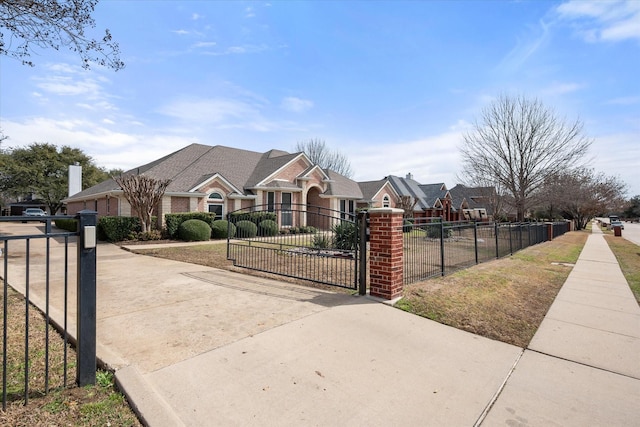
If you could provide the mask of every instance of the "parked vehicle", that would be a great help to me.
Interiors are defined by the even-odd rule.
[[[47,215],[46,212],[39,208],[28,208],[23,211],[22,216],[27,217],[42,217]],[[25,223],[28,221],[23,221],[21,222]],[[44,220],[40,221],[44,223]]]
[[[610,222],[610,228],[612,229],[615,227],[621,227],[622,230],[624,230],[624,226],[623,222],[618,220],[616,220]]]
[[[46,216],[46,212],[39,208],[28,208],[24,210],[22,215],[25,216]]]

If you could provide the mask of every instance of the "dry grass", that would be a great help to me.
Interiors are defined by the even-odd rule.
[[[584,232],[571,232],[551,241],[530,247],[512,256],[481,264],[448,276],[436,278],[406,286],[403,299],[396,306],[405,310],[457,328],[522,347],[527,346],[567,277],[571,267],[551,263],[575,263],[588,235]]]
[[[47,326],[42,314],[35,306],[29,306],[29,387],[28,404],[24,405],[25,327],[26,307],[24,297],[8,287],[7,310],[7,412],[0,411],[0,426],[137,426],[141,425],[127,403],[123,395],[115,389],[111,372],[98,371],[97,385],[79,388],[74,385],[76,356],[72,348],[67,344],[68,356],[68,386],[64,387],[63,374],[64,340],[53,327]],[[48,329],[50,343],[49,354],[49,393],[45,395],[45,336]],[[0,291],[0,305],[3,305],[4,297]]]
[[[607,243],[619,262],[621,269],[637,301],[640,305],[640,246],[620,237],[614,237],[612,233],[605,236]]]
[[[143,244],[132,249],[132,251],[139,254],[212,267],[251,275],[260,277],[264,277],[287,282],[326,290],[337,291],[350,292],[350,290],[308,281],[263,272],[240,267],[235,267],[232,261],[227,259],[227,244],[213,243],[188,246],[170,247],[155,249],[145,249]],[[298,268],[311,268],[313,267],[303,265],[306,261],[301,257],[297,259],[283,256],[278,260],[283,269],[291,269],[290,273],[294,274]],[[331,274],[346,274],[343,272],[335,271]],[[292,260],[297,261],[292,264]],[[352,266],[351,261],[348,265]],[[338,269],[342,271],[342,267]]]

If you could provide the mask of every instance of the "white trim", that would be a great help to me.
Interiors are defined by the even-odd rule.
[[[383,190],[385,186],[388,186],[394,194],[398,200],[400,197],[400,196],[395,189],[389,180],[387,179],[383,185],[379,188],[377,192],[373,195],[372,200],[375,200],[376,196]]]
[[[188,191],[191,193],[207,184],[216,179],[219,178],[223,183],[234,191],[238,193],[242,193],[242,191],[241,191],[228,181],[228,180],[218,173],[214,173],[211,177],[200,183]]]
[[[318,165],[312,165],[314,166],[310,169],[303,175],[299,175],[296,179],[303,180],[309,180],[311,179],[310,175],[312,174],[315,169],[319,169],[322,175],[323,176],[324,176],[326,180],[330,179],[329,177],[322,168]]]

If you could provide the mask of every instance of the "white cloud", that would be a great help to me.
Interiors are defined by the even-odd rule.
[[[255,17],[255,11],[253,7],[246,7],[245,10],[245,17],[247,18],[251,18]]]
[[[5,134],[10,136],[5,148],[14,148],[27,146],[35,142],[45,142],[60,146],[65,145],[80,149],[86,154],[92,157],[97,165],[108,168],[121,168],[126,170],[147,163],[199,140],[190,136],[169,135],[160,130],[155,133],[128,133],[124,131],[113,131],[103,125],[113,124],[110,120],[105,119],[100,122],[95,122],[83,120],[56,120],[40,117],[19,122],[8,120],[3,120],[3,129]],[[122,127],[120,122],[118,129]]]
[[[631,105],[640,104],[640,96],[629,96],[627,97],[621,97],[612,99],[607,101],[606,104],[619,105]]]
[[[412,173],[417,181],[424,184],[443,182],[450,188],[457,183],[456,176],[458,166],[460,162],[458,147],[462,139],[462,132],[452,130],[452,131],[415,140],[368,146],[361,144],[352,152],[346,152],[355,172],[355,179],[359,181],[377,180],[389,175],[395,175],[403,177],[408,173]],[[465,122],[459,122],[451,128],[457,129]]]
[[[640,40],[640,2],[636,0],[616,1],[580,1],[572,0],[557,7],[556,11],[560,18],[569,21],[575,25],[576,32],[588,42],[605,41],[619,41],[631,39]]]
[[[210,42],[200,42],[196,43],[191,47],[196,48],[205,48],[214,47],[218,44],[217,43],[212,41]]]
[[[552,84],[542,90],[541,93],[548,96],[552,96],[561,95],[577,91],[583,89],[586,85],[572,82],[553,82]]]
[[[199,13],[193,13],[191,17],[192,20],[198,20],[202,18],[203,18],[203,16],[198,14]]]
[[[528,59],[534,55],[537,51],[547,43],[550,37],[550,29],[548,24],[541,20],[538,26],[536,27],[529,28],[529,34],[525,35],[522,39],[518,39],[515,47],[503,58],[498,67],[511,72],[518,69],[526,63]]]
[[[312,108],[313,108],[314,104],[312,101],[299,98],[295,97],[285,97],[281,103],[281,107],[285,110],[292,112],[299,113],[307,111]]]

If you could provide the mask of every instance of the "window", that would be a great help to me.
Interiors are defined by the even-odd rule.
[[[291,207],[292,203],[292,193],[282,193],[281,198],[281,225],[286,227],[287,226],[292,226],[293,224]]]
[[[215,219],[224,219],[224,199],[223,195],[218,192],[212,192],[207,199],[208,208],[208,212],[215,213]]]
[[[274,212],[275,208],[275,193],[273,192],[268,192],[267,195],[267,211],[270,212]]]
[[[390,200],[389,196],[385,194],[383,198],[382,207],[385,208],[389,208],[390,206]]]
[[[354,200],[340,200],[340,204],[341,218],[344,219],[351,218],[351,215],[346,215],[349,214],[354,214],[355,212],[355,205]]]

